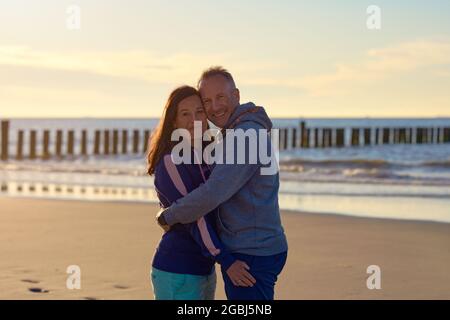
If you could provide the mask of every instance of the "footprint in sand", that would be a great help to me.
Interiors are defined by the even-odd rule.
[[[121,285],[115,285],[114,288],[119,289],[128,289],[129,287]]]
[[[20,269],[22,270],[17,270],[20,272],[26,274],[33,272],[32,270],[24,269]]]
[[[37,288],[37,287],[35,288],[31,288],[27,289],[31,292],[36,293],[49,293],[49,291],[41,288]]]
[[[37,280],[27,279],[22,279],[21,281],[23,282],[37,284],[41,282]]]

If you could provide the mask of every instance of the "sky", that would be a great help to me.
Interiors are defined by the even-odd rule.
[[[450,116],[450,1],[406,1],[356,0],[336,1],[198,0],[189,1],[117,0],[0,0],[0,118],[31,117],[65,117],[140,118],[159,117],[170,91],[182,84],[195,85],[202,71],[213,65],[222,65],[231,72],[241,93],[241,102],[251,101],[265,107],[270,117],[429,117]],[[369,5],[376,5],[380,10],[380,29],[369,29],[366,21],[374,22],[373,11],[367,12]],[[73,4],[80,9],[80,28],[72,28],[77,13],[70,9]]]

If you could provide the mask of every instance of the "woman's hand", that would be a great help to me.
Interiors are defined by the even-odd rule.
[[[256,282],[256,281],[252,275],[246,270],[250,269],[248,265],[244,262],[239,260],[236,260],[226,271],[227,274],[230,278],[232,282],[235,286],[250,287],[252,287]]]

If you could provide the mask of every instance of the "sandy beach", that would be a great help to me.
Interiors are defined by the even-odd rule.
[[[151,259],[162,232],[153,220],[158,207],[153,204],[106,202],[90,202],[0,198],[0,299],[153,299],[149,276]],[[334,215],[324,215],[284,211],[282,218],[290,246],[287,264],[276,286],[276,299],[450,299],[450,224],[438,223],[358,218]],[[378,265],[381,269],[381,290],[369,290],[366,285],[367,274],[366,270],[369,265]],[[66,289],[67,268],[71,265],[78,265],[81,269],[81,290]],[[220,271],[217,267],[218,281],[216,299],[225,299]]]

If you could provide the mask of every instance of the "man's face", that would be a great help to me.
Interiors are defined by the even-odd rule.
[[[218,127],[223,128],[239,103],[239,90],[233,87],[233,86],[226,78],[221,75],[216,75],[206,79],[201,82],[199,90],[202,97],[203,103],[208,119]]]

